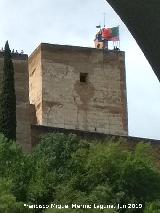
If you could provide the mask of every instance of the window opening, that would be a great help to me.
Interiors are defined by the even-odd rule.
[[[80,82],[86,83],[88,79],[88,73],[80,73]]]

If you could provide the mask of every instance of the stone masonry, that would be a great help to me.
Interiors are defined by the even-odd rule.
[[[29,151],[31,150],[31,141],[30,122],[29,103],[29,88],[28,90],[29,84],[28,65],[28,56],[24,54],[19,54],[13,53],[12,56],[14,66],[14,70],[15,74],[14,75],[15,81],[16,101],[16,109],[17,129],[17,137],[17,142],[21,144],[23,149]],[[3,63],[4,63],[3,56],[3,52],[0,52],[0,78],[2,81]]]
[[[127,99],[126,92],[125,63],[125,57],[124,52],[82,47],[69,46],[63,45],[57,45],[42,43],[35,50],[28,59],[28,55],[13,53],[12,56],[14,66],[15,76],[17,130],[17,142],[21,144],[24,150],[30,151],[35,142],[31,135],[34,135],[34,130],[30,125],[42,126],[72,130],[76,130],[117,135],[128,135]],[[2,79],[3,61],[3,52],[0,52],[0,80]]]
[[[36,117],[36,123],[39,125],[63,128],[68,129],[75,129],[109,134],[124,135],[128,135],[127,99],[126,92],[125,63],[125,57],[124,52],[120,51],[101,50],[93,48],[89,48],[60,45],[55,45],[42,43],[32,54],[29,58],[29,90],[30,102],[35,109]]]

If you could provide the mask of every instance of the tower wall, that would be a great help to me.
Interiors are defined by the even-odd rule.
[[[34,89],[30,87],[30,100],[32,100],[36,107],[37,123],[41,125],[48,126],[59,127],[69,129],[78,129],[88,131],[114,134],[127,135],[128,133],[127,102],[126,91],[125,66],[125,57],[124,52],[118,51],[107,51],[91,48],[76,47],[59,45],[45,44],[43,42],[31,56],[29,60],[29,71],[30,73],[35,69],[35,76],[30,75],[30,82],[36,82],[37,87]],[[42,95],[41,99],[38,98],[38,91],[42,91]],[[34,60],[37,67],[36,70],[32,65]],[[37,106],[39,105],[41,109],[39,114]],[[40,79],[37,82],[36,79]]]
[[[42,123],[42,74],[41,51],[39,46],[32,54],[29,58],[29,64],[28,62],[29,72],[29,95],[30,105],[31,103],[33,107],[34,105],[36,117],[36,123],[38,123],[40,126]]]
[[[16,97],[16,115],[17,125],[16,132],[17,142],[21,144],[23,149],[27,151],[30,151],[31,147],[30,124],[29,102],[29,86],[28,81],[29,83],[28,68],[28,57],[27,55],[17,54],[13,54],[12,57],[14,68],[15,87]],[[3,52],[0,52],[0,80],[1,82],[2,78],[4,59]]]

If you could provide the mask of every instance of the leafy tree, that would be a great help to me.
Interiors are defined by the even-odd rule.
[[[111,139],[111,143],[101,144],[100,143],[90,147],[90,149],[80,148],[73,152],[70,159],[66,163],[63,175],[63,181],[55,183],[54,191],[55,191],[54,203],[61,204],[67,204],[71,205],[72,203],[83,204],[112,204],[116,206],[118,202],[121,205],[129,203],[142,203],[144,208],[146,202],[151,202],[160,197],[160,174],[157,168],[155,167],[152,156],[152,151],[150,146],[141,143],[137,145],[135,151],[128,151],[121,147],[119,143],[114,144]],[[122,209],[116,211],[121,212],[130,213],[133,212],[143,212],[143,209]],[[60,210],[52,209],[48,209],[47,212],[57,212]],[[96,212],[97,210],[93,209],[91,210],[86,210],[86,212]],[[101,211],[104,212],[109,212],[109,209]],[[85,210],[81,211],[85,213]],[[114,209],[115,213],[116,209]]]
[[[23,202],[17,202],[16,197],[13,195],[12,190],[12,182],[11,180],[3,179],[1,177],[0,182],[0,212],[7,213],[30,213],[34,211],[29,211],[29,209],[24,207],[24,206]]]
[[[22,148],[16,143],[12,141],[10,141],[2,135],[0,135],[0,177],[10,179],[12,182],[12,192],[16,198],[16,199],[20,201],[24,201],[26,200],[26,196],[28,184],[32,171],[32,167],[31,156],[22,152]]]
[[[144,213],[160,213],[160,200],[156,200],[150,203],[147,203],[145,209],[144,208]]]
[[[1,89],[0,100],[0,132],[4,134],[7,138],[12,140],[16,140],[16,97],[15,93],[14,76],[14,70],[11,56],[11,52],[9,47],[8,40],[5,45],[4,58],[4,63],[3,72]]]
[[[78,204],[112,204],[117,206],[118,202],[121,205],[129,203],[139,203],[143,204],[143,209],[106,209],[102,210],[98,209],[53,209],[34,209],[33,212],[38,212],[55,213],[62,212],[95,213],[99,212],[108,213],[145,213],[158,212],[159,208],[160,188],[160,173],[156,165],[153,152],[150,145],[141,143],[136,146],[135,150],[129,150],[122,148],[120,141],[114,144],[112,139],[105,142],[107,143],[89,143],[81,140],[74,135],[54,134],[49,134],[43,138],[41,142],[31,154],[24,154],[19,146],[14,142],[10,141],[2,135],[0,135],[0,212],[13,213],[32,211],[29,209],[22,207],[22,203],[31,204],[48,204],[52,203],[65,205]]]
[[[72,154],[76,152],[79,148],[84,147],[89,147],[89,145],[80,141],[76,136],[71,134],[67,136],[68,135],[60,134],[48,134],[47,136],[43,137],[41,142],[36,148],[32,155],[32,161],[34,166],[33,171],[33,175],[30,180],[28,192],[28,201],[32,202],[41,203],[47,204],[55,199],[55,187],[60,183],[66,181],[69,176],[69,163],[72,157]]]

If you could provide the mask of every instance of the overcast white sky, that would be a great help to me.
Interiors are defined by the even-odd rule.
[[[93,39],[97,29],[94,27],[100,23],[103,24],[103,13],[106,12],[106,25],[110,27],[120,25],[121,49],[126,52],[127,91],[128,101],[129,125],[129,134],[133,136],[160,139],[160,133],[159,129],[160,123],[160,85],[150,66],[133,38],[123,23],[113,10],[105,0],[34,0],[29,0],[25,1],[19,0],[0,0],[0,6],[1,10],[0,15],[0,46],[4,46],[5,41],[9,40],[11,49],[15,49],[19,50],[23,49],[28,55],[42,42],[57,44],[63,44],[83,46],[94,47]]]

